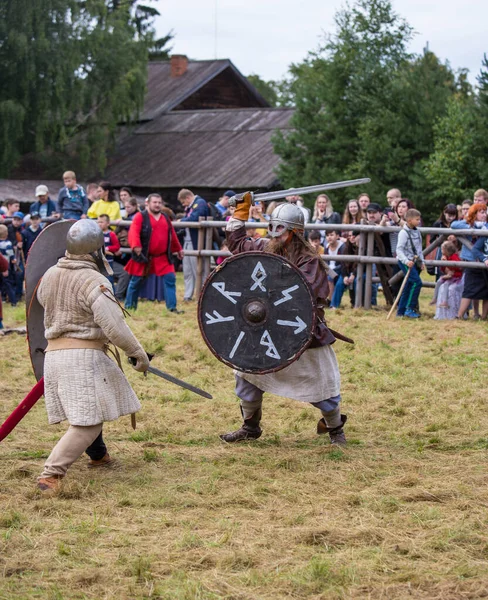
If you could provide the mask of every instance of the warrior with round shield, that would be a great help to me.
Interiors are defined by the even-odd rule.
[[[276,369],[266,373],[255,373],[236,370],[236,394],[239,398],[243,422],[240,429],[220,436],[223,441],[230,443],[259,438],[262,433],[260,425],[262,411],[263,393],[267,392],[309,403],[323,414],[317,425],[317,433],[322,434],[328,433],[332,444],[345,446],[346,440],[343,428],[347,416],[340,413],[340,376],[335,353],[331,346],[339,335],[329,329],[324,320],[325,300],[328,294],[327,272],[324,264],[315,251],[304,238],[304,219],[302,211],[294,204],[279,204],[272,213],[269,225],[268,238],[253,240],[247,236],[244,224],[248,217],[253,195],[246,193],[237,204],[234,216],[228,221],[226,232],[228,247],[233,254],[259,251],[286,258],[298,269],[308,285],[314,300],[315,314],[310,342],[298,360],[294,359],[281,370]],[[277,300],[271,305],[277,305],[286,300],[292,300],[288,306],[293,304],[293,291],[298,285],[282,290],[283,300]],[[247,306],[248,312],[259,311],[258,303],[254,302]],[[271,344],[270,334],[266,329],[267,341],[261,337],[261,344]],[[283,319],[276,321],[284,325],[292,325],[290,321]],[[278,284],[278,276],[273,280]]]
[[[114,297],[107,276],[111,271],[104,254],[104,237],[95,221],[79,220],[67,232],[65,256],[45,272],[37,289],[37,299],[44,310],[44,334],[47,341],[44,362],[44,391],[49,424],[69,421],[69,429],[58,442],[47,459],[43,471],[38,480],[38,488],[45,493],[56,492],[69,467],[86,451],[90,458],[89,466],[102,466],[112,462],[102,438],[102,422],[114,420],[123,415],[132,414],[140,409],[140,402],[122,371],[106,354],[105,349],[109,341],[131,357],[135,370],[143,372],[149,368],[148,356],[125,322],[122,309]]]

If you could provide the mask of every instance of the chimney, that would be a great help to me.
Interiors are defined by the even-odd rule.
[[[173,55],[170,57],[171,73],[171,77],[174,78],[180,77],[186,73],[188,65],[188,57],[185,55]]]

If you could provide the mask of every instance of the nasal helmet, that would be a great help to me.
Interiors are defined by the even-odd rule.
[[[83,219],[74,223],[67,233],[66,242],[66,248],[68,253],[72,255],[90,255],[94,260],[100,272],[107,277],[114,274],[105,256],[105,246],[103,233],[98,225],[95,221],[88,219]]]
[[[289,230],[293,231],[297,230],[303,233],[304,227],[304,215],[300,208],[294,204],[288,203],[284,203],[277,206],[272,212],[268,230],[268,235],[271,237],[279,237],[284,231]]]

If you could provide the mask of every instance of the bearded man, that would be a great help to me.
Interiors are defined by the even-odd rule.
[[[156,287],[160,286],[164,291],[164,297],[167,309],[171,312],[179,314],[177,309],[176,282],[173,253],[183,260],[183,251],[170,219],[163,211],[163,200],[159,194],[153,193],[148,196],[147,203],[147,210],[136,214],[129,229],[128,240],[133,252],[132,256],[125,268],[126,272],[130,274],[131,278],[127,288],[125,304],[126,309],[137,309],[139,293],[145,276],[154,274],[156,279]]]
[[[70,466],[86,451],[90,457],[89,466],[104,466],[112,461],[102,438],[102,422],[114,420],[123,415],[132,414],[140,409],[140,402],[122,371],[106,354],[106,345],[110,342],[135,360],[134,369],[145,372],[149,365],[147,354],[124,321],[122,310],[111,291],[111,285],[106,276],[112,274],[104,255],[104,235],[95,221],[79,220],[68,231],[66,242],[66,255],[44,274],[37,291],[37,297],[44,310],[45,337],[48,341],[44,364],[44,392],[49,423],[54,424],[68,419],[69,429],[56,445],[46,461],[43,472],[38,479],[38,488],[47,495],[57,492]]]
[[[304,216],[299,207],[291,203],[278,205],[272,213],[268,232],[269,238],[252,239],[247,236],[244,224],[248,219],[251,203],[251,194],[245,194],[242,202],[238,204],[233,217],[229,220],[226,230],[228,248],[234,254],[250,251],[265,251],[284,257],[298,267],[310,285],[317,307],[317,324],[311,344],[298,360],[279,371],[266,374],[251,374],[236,371],[236,394],[239,398],[244,421],[239,430],[219,436],[224,441],[230,443],[259,438],[262,433],[261,424],[263,393],[267,392],[310,403],[323,414],[317,425],[317,434],[328,434],[333,445],[346,445],[346,439],[343,429],[347,416],[340,413],[340,375],[335,354],[331,346],[336,338],[326,325],[324,318],[325,301],[328,295],[327,271],[320,257],[304,238]]]

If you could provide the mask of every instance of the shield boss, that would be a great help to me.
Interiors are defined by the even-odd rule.
[[[205,342],[216,357],[226,364],[242,372],[262,374],[280,370],[296,360],[307,347],[312,339],[316,319],[315,304],[310,287],[299,269],[287,260],[274,254],[259,252],[247,252],[229,258],[208,277],[199,299],[198,316],[200,329]]]

